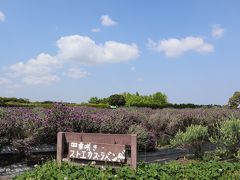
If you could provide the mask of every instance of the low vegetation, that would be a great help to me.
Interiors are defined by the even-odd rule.
[[[52,108],[34,108],[12,107],[6,107],[0,108],[0,147],[7,145],[11,145],[17,148],[21,152],[27,151],[32,147],[41,144],[56,144],[56,132],[64,131],[94,133],[98,132],[103,133],[120,133],[118,134],[134,133],[139,134],[139,151],[146,151],[153,150],[158,146],[170,144],[170,140],[180,131],[185,132],[188,127],[192,125],[200,125],[208,128],[208,132],[209,136],[215,135],[217,131],[217,125],[224,121],[230,117],[234,117],[240,120],[240,111],[236,109],[220,108],[206,108],[184,109],[161,109],[139,108],[124,108],[112,109],[87,107],[69,106],[59,103],[61,104],[54,104]]]
[[[204,154],[203,149],[203,144],[204,140],[208,137],[208,128],[200,125],[192,125],[188,127],[187,128],[185,132],[179,131],[171,141],[171,145],[174,146],[179,146],[186,147],[192,150],[196,158],[202,158]]]
[[[198,180],[207,179],[238,179],[240,176],[240,163],[233,163],[212,161],[206,162],[192,162],[185,164],[181,164],[177,162],[173,162],[165,164],[153,164],[155,163],[147,164],[140,163],[136,171],[126,166],[119,168],[115,169],[108,167],[103,169],[95,167],[91,165],[85,166],[75,166],[70,164],[64,163],[60,166],[54,161],[46,163],[42,166],[37,167],[35,170],[16,177],[13,179],[18,180],[47,179],[65,179],[69,180],[82,179],[104,179],[102,180],[115,179],[117,180],[122,179],[127,179],[131,180],[140,179],[163,179],[167,180],[186,179],[200,179]]]

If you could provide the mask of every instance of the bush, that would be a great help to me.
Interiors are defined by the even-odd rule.
[[[114,133],[125,134],[127,133],[130,126],[132,125],[139,124],[144,117],[136,113],[130,112],[124,109],[117,109],[115,110],[111,110],[102,122],[101,124],[100,131],[100,132],[105,133]]]
[[[109,98],[109,104],[112,106],[124,106],[126,102],[126,101],[123,95],[115,94],[113,96],[112,94]]]
[[[228,105],[232,108],[238,108],[240,105],[240,92],[235,92],[231,98],[229,100]]]
[[[6,106],[6,102],[5,104],[4,100],[0,99],[0,107],[2,107]]]
[[[44,121],[42,121],[41,128],[39,134],[41,134],[41,139],[46,139],[45,142],[50,143],[55,143],[57,138],[56,135],[59,131],[60,132],[72,131],[71,127],[71,123],[70,119],[71,109],[64,104],[60,103],[55,103],[52,108],[48,110]]]
[[[0,110],[0,146],[11,145],[15,147],[22,155],[26,154],[31,147],[35,144],[35,141],[37,129],[36,124],[37,120],[36,116],[30,110],[19,108],[5,108]],[[31,116],[29,116],[30,112],[31,112]]]
[[[207,126],[208,128],[209,135],[216,134],[216,125],[232,115],[240,120],[240,111],[236,109],[222,108],[211,108],[183,109],[162,109],[140,108],[131,107],[129,108],[119,108],[114,110],[107,108],[101,108],[87,107],[83,105],[65,104],[54,104],[47,108],[48,104],[45,104],[44,108],[28,107],[0,107],[0,139],[2,146],[14,144],[14,145],[19,147],[24,146],[30,147],[36,144],[56,143],[56,133],[59,131],[69,131],[78,132],[97,133],[101,132],[108,133],[128,133],[129,129],[132,125],[143,127],[144,131],[149,132],[149,138],[153,137],[154,143],[156,140],[162,145],[166,145],[173,136],[179,131],[185,132],[187,127],[193,125],[198,125]]]
[[[221,122],[217,129],[217,130],[216,134],[211,137],[210,140],[213,143],[217,145],[218,149],[219,150],[225,154],[228,156],[226,157],[232,157],[238,154],[238,147],[240,140],[240,119],[237,119],[233,117],[232,118],[223,122]]]
[[[198,158],[202,158],[202,157],[204,154],[202,146],[204,140],[208,135],[208,128],[200,125],[191,125],[191,126],[187,128],[185,132],[183,132],[179,131],[176,135],[171,141],[171,145],[174,146],[181,146],[185,147],[192,148],[194,155]]]
[[[154,136],[152,135],[154,134],[149,133],[149,131],[145,128],[140,125],[133,125],[129,128],[128,133],[131,134],[137,134],[138,151],[150,151],[155,149],[156,140]]]

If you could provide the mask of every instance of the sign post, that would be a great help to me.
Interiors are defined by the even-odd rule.
[[[70,161],[78,160],[79,161],[93,161],[101,163],[101,162],[114,163],[127,163],[136,170],[137,164],[137,136],[134,134],[112,134],[90,133],[79,133],[63,132],[59,132],[57,136],[57,163],[61,163],[63,158],[67,158],[69,162]],[[131,152],[131,156],[129,159],[126,155],[126,147],[130,147]]]

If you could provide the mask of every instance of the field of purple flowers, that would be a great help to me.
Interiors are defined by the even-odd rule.
[[[5,146],[8,145],[14,146],[21,153],[25,153],[32,147],[42,144],[56,144],[56,133],[60,131],[84,132],[91,133],[95,132],[108,133],[118,133],[122,134],[129,133],[134,133],[138,134],[138,146],[139,150],[153,150],[155,147],[168,144],[170,139],[180,130],[184,130],[192,124],[198,124],[208,126],[209,135],[215,131],[217,124],[221,121],[226,119],[231,116],[240,118],[240,110],[236,110],[225,108],[207,108],[185,109],[163,109],[137,108],[100,109],[99,108],[83,107],[70,107],[63,104],[55,104],[53,108],[49,109],[41,108],[16,108],[12,107],[0,108],[0,149]]]

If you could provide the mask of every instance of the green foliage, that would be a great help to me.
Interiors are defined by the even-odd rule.
[[[6,106],[6,104],[3,99],[0,99],[0,107],[2,107]]]
[[[228,103],[231,108],[238,108],[240,104],[240,92],[236,91],[238,92],[235,92],[231,98],[230,98]]]
[[[111,107],[107,104],[98,103],[100,104],[95,104],[87,103],[89,104],[85,104],[85,106],[99,108],[109,108]]]
[[[0,102],[4,102],[5,103],[9,102],[24,103],[28,103],[31,102],[27,99],[19,98],[11,97],[7,98],[9,97],[0,97]]]
[[[238,146],[240,139],[240,119],[237,119],[233,117],[228,120],[221,122],[217,129],[217,131],[210,139],[211,142],[217,145],[219,151],[222,152],[228,156],[226,157],[233,157],[233,156],[238,154]]]
[[[137,141],[138,145],[138,151],[145,151],[154,150],[155,146],[155,140],[153,136],[151,135],[147,129],[140,125],[133,125],[129,128],[128,133],[131,134],[136,134],[138,139]]]
[[[112,106],[124,106],[126,102],[125,97],[123,95],[115,94],[113,96],[112,94],[109,98],[109,104]]]
[[[105,98],[91,97],[88,101],[89,104],[104,104],[108,105],[109,102],[109,98]]]
[[[66,163],[62,163],[62,165],[58,165],[55,161],[45,163],[45,164],[34,169],[33,171],[27,172],[12,179],[18,180],[49,179],[63,179],[71,180],[80,179],[91,180],[96,179],[109,180],[107,179],[116,180],[122,179],[127,180],[134,180],[155,179],[172,180],[183,179],[187,180],[194,179],[202,180],[211,179],[239,179],[240,175],[240,163],[233,163],[213,161],[203,162],[194,162],[186,164],[181,164],[176,162],[172,162],[164,164],[157,164],[153,163],[147,164],[143,163],[139,164],[137,170],[134,170],[127,166],[115,169],[108,167],[103,169],[93,166],[89,165],[85,166],[75,166],[71,164]]]
[[[136,94],[124,93],[123,96],[125,97],[126,101],[126,106],[130,106],[145,107],[156,107],[167,104],[167,96],[164,94],[160,92],[158,92],[152,95],[146,96],[141,95],[137,93]]]
[[[185,132],[179,131],[174,138],[170,142],[172,146],[185,146],[193,149],[194,155],[198,158],[202,158],[203,154],[204,156],[202,145],[203,141],[208,135],[208,128],[200,125],[192,125],[188,127]]]
[[[98,97],[91,97],[88,102],[88,103],[93,104],[99,104],[100,103],[100,99],[99,101]]]

